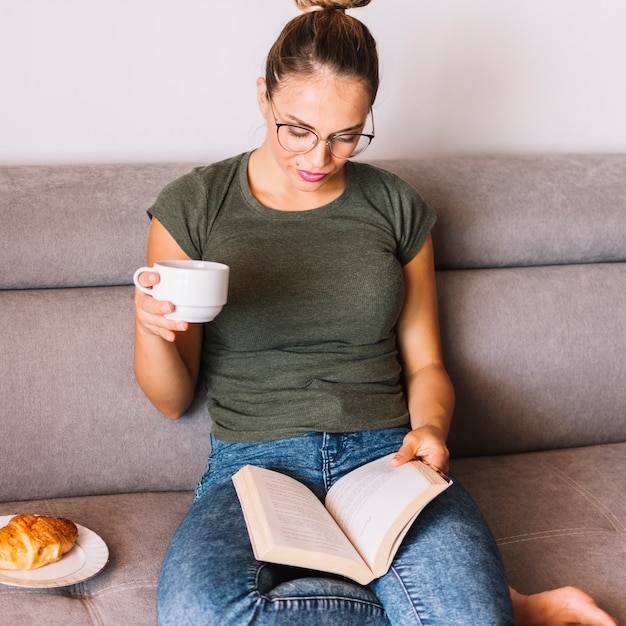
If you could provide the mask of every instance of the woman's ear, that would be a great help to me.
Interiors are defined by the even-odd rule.
[[[265,117],[268,103],[267,85],[266,81],[263,77],[259,77],[256,82],[257,92],[257,99],[258,105],[263,116]]]

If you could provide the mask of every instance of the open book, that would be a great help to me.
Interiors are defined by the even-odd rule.
[[[422,509],[434,498],[450,486],[451,480],[421,461],[413,461],[398,467],[391,467],[389,455],[358,468],[335,483],[328,492],[325,505],[305,486],[296,480],[278,472],[249,465],[245,466],[232,477],[243,511],[255,557],[259,560],[339,574],[364,585],[387,572],[404,536]]]

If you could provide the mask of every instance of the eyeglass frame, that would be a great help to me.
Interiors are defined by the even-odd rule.
[[[267,97],[270,104],[276,127],[277,140],[282,149],[292,154],[305,154],[311,151],[323,140],[329,152],[335,158],[343,160],[348,160],[363,153],[368,148],[375,136],[375,129],[373,111],[371,106],[369,112],[372,122],[372,133],[356,133],[340,132],[332,134],[327,139],[322,139],[316,131],[311,128],[304,127],[296,124],[282,123],[278,122],[272,99],[268,92]],[[304,151],[293,151],[284,147],[279,138],[279,131],[281,127],[292,127],[312,133],[317,139],[310,148]],[[334,153],[331,148],[331,142],[336,138],[341,136],[360,137],[367,137],[369,142],[365,147],[356,154],[352,154],[347,157],[339,156]]]

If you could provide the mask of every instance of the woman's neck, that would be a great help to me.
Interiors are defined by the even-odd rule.
[[[253,197],[264,206],[278,211],[306,211],[316,209],[329,203],[341,196],[346,186],[346,176],[345,167],[334,174],[318,189],[308,191],[297,188],[276,164],[270,152],[264,144],[250,155],[248,166],[248,183]]]

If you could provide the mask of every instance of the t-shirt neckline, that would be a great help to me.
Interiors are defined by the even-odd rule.
[[[273,219],[296,220],[317,218],[335,210],[346,202],[352,192],[353,184],[353,176],[351,176],[352,163],[348,160],[345,165],[346,171],[346,184],[344,189],[338,197],[328,203],[315,208],[302,211],[285,211],[265,206],[255,198],[251,191],[248,179],[248,166],[250,157],[253,152],[247,152],[242,155],[239,172],[239,185],[245,199],[249,206],[256,212]]]

